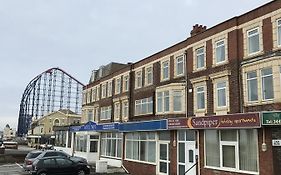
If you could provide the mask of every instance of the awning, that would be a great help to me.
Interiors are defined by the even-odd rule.
[[[122,132],[142,131],[149,131],[166,130],[167,128],[167,120],[165,119],[166,120],[162,120],[144,121],[135,122],[121,123],[119,126],[119,130]]]

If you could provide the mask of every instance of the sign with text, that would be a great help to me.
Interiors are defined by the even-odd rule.
[[[263,112],[262,115],[262,125],[281,125],[281,112]]]
[[[222,115],[218,116],[198,117],[183,118],[173,119],[168,119],[168,129],[186,128],[195,129],[213,129],[220,128],[218,129],[229,128],[257,128],[261,127],[260,118],[258,113],[248,113],[246,114],[240,114]]]

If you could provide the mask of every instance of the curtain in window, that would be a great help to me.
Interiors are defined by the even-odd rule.
[[[258,171],[257,166],[257,161],[258,163],[257,156],[258,158],[257,151],[257,144],[254,143],[258,143],[257,138],[257,130],[255,129],[249,129],[247,130],[239,130],[239,158],[240,170],[250,171],[254,171],[256,172]]]

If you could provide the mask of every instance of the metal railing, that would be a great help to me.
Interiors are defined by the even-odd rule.
[[[192,168],[198,164],[198,161],[195,161],[197,162],[193,165],[185,172],[184,173],[183,175],[184,175],[189,172]]]

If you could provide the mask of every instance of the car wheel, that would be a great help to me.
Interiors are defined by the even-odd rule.
[[[78,175],[85,175],[85,171],[83,170],[79,170],[78,173]]]
[[[43,172],[39,173],[39,175],[47,175],[47,173],[46,172]]]

